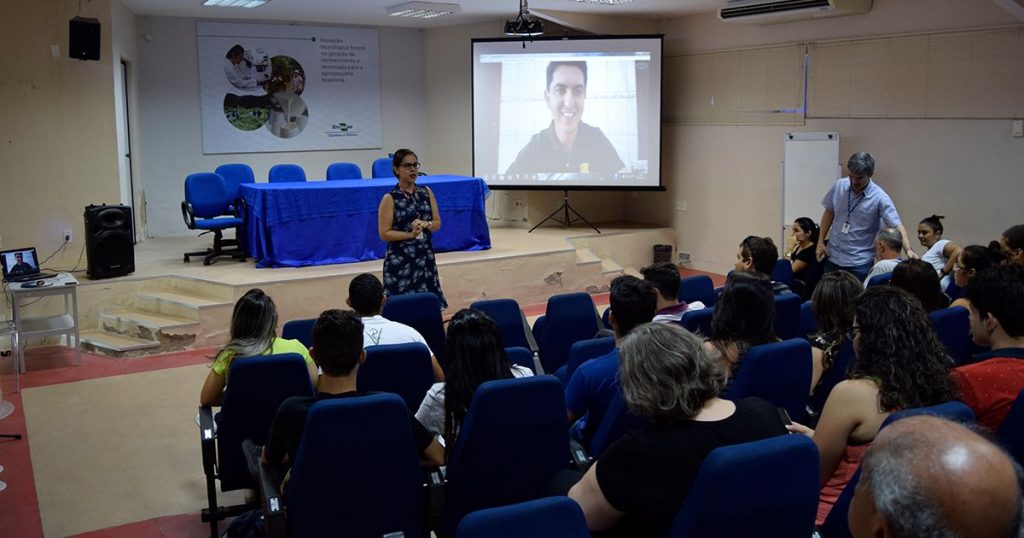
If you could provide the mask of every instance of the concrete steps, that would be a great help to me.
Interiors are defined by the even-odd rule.
[[[153,340],[145,340],[122,335],[101,329],[91,329],[80,332],[81,343],[86,350],[114,357],[123,357],[147,354],[153,350],[161,347],[161,343]]]

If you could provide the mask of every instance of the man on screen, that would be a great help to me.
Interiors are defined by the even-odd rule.
[[[552,116],[552,122],[547,128],[534,135],[520,151],[516,159],[508,169],[506,174],[561,173],[585,173],[607,175],[621,170],[624,166],[614,147],[600,129],[582,122],[587,82],[587,63],[583,61],[554,61],[549,63],[547,69],[545,99]]]
[[[19,252],[14,254],[15,259],[15,263],[9,271],[9,275],[14,276],[18,276],[35,273],[37,272],[36,268],[29,263],[26,263],[23,258],[23,253]]]

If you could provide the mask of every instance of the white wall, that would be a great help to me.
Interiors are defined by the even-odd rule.
[[[380,40],[382,123],[384,149],[206,155],[202,154],[195,19],[160,17],[150,17],[137,20],[138,35],[148,34],[152,40],[139,40],[138,80],[140,111],[140,172],[136,182],[145,188],[148,234],[152,236],[187,235],[191,233],[185,226],[180,215],[184,179],[189,173],[212,170],[222,163],[243,162],[251,165],[258,181],[265,181],[270,166],[281,163],[294,163],[303,166],[309,179],[322,179],[328,164],[341,161],[356,162],[367,175],[372,161],[399,147],[408,147],[417,151],[421,161],[430,164],[426,111],[424,31],[413,29],[380,28]],[[429,165],[429,173],[457,172]]]
[[[877,162],[875,180],[893,197],[905,225],[912,231],[921,219],[933,213],[947,215],[945,237],[963,245],[996,239],[1003,229],[1022,220],[1019,203],[1024,197],[1024,139],[1011,137],[1010,120],[949,120],[809,119],[803,127],[711,126],[664,125],[663,130],[663,170],[668,193],[644,193],[625,200],[625,216],[631,220],[656,221],[676,227],[678,249],[692,254],[693,266],[722,273],[731,267],[739,241],[748,234],[777,236],[780,221],[782,134],[789,131],[840,131],[842,161],[858,149],[873,153]],[[719,22],[713,15],[701,15],[665,21],[666,49],[670,54],[819,40],[1017,23],[990,0],[875,0],[873,10],[866,15],[771,26],[753,26]],[[676,203],[684,203],[687,211],[676,211]],[[808,216],[820,221],[820,214]]]

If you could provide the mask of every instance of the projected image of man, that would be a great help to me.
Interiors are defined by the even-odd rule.
[[[582,121],[587,88],[587,63],[582,61],[554,61],[549,63],[547,68],[545,100],[552,117],[552,122],[547,128],[534,135],[507,170],[507,174],[564,173],[586,173],[598,175],[610,175],[622,169],[624,165],[614,147],[601,130]]]

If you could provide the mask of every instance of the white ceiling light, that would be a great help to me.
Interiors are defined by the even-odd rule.
[[[256,8],[265,4],[270,0],[204,0],[202,4],[203,6],[214,7],[239,8]]]
[[[460,11],[460,7],[458,4],[425,2],[413,1],[387,8],[387,14],[391,16],[397,16],[428,19],[451,15]]]
[[[575,2],[580,3],[585,3],[607,5],[617,5],[631,3],[635,0],[574,0]]]

